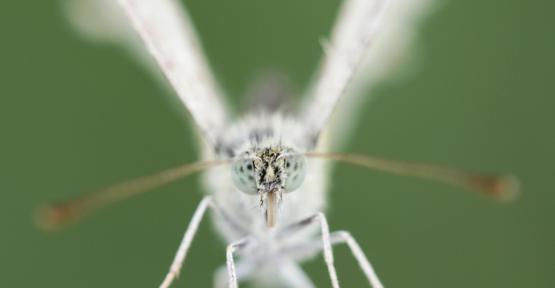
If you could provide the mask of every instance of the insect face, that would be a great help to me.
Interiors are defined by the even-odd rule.
[[[253,151],[246,151],[239,159],[235,160],[232,166],[232,176],[235,186],[241,191],[248,194],[257,194],[271,192],[291,192],[297,190],[303,183],[306,173],[306,160],[304,156],[299,154],[288,148],[278,147],[271,147]]]
[[[261,204],[266,210],[266,216],[268,227],[274,226],[276,219],[276,215],[281,198],[283,192],[291,192],[297,190],[303,183],[306,173],[306,161],[304,156],[299,154],[292,149],[281,147],[270,147],[246,152],[232,164],[232,178],[236,187],[241,191],[248,194],[259,195]]]

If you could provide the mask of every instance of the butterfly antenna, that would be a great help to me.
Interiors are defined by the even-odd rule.
[[[449,184],[466,188],[494,198],[498,200],[507,201],[515,199],[519,195],[520,185],[518,179],[513,175],[493,175],[477,173],[444,166],[421,163],[413,163],[381,159],[363,155],[344,153],[331,153],[309,152],[304,155],[314,158],[323,158],[365,167],[371,169],[402,175],[414,176],[420,178],[442,182]]]
[[[37,218],[38,226],[50,231],[76,221],[96,210],[110,204],[142,193],[200,171],[216,166],[224,164],[228,164],[231,160],[222,160],[220,161],[209,161],[187,164],[161,171],[155,174],[141,177],[103,188],[86,195],[68,201],[44,205],[39,208]]]

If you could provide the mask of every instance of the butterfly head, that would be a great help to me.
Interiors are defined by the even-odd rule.
[[[294,151],[295,150],[278,146],[276,147],[269,147],[247,151],[235,160],[232,166],[232,176],[235,186],[242,192],[253,195],[259,195],[261,204],[265,211],[266,222],[268,227],[274,226],[276,222],[278,210],[283,194],[295,191],[302,185],[306,174],[306,161],[305,156]]]

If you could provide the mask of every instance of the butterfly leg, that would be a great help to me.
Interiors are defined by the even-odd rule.
[[[338,231],[333,233],[332,234],[333,242],[340,243],[346,243],[350,249],[351,252],[357,261],[359,266],[363,272],[373,288],[383,288],[383,285],[379,279],[371,264],[357,242],[348,231]]]
[[[333,288],[340,288],[336,270],[334,264],[334,260],[332,248],[332,243],[330,239],[329,225],[325,216],[323,213],[319,212],[310,217],[288,226],[282,229],[279,233],[278,237],[283,237],[295,232],[317,221],[320,225],[321,235],[321,241],[322,247],[324,254],[324,259],[327,266],[328,271]]]
[[[237,241],[228,245],[226,251],[226,262],[228,274],[228,280],[229,288],[237,288],[238,284],[237,271],[233,255],[236,250],[244,247],[252,241],[251,238],[247,237]]]
[[[334,245],[346,243],[355,259],[357,260],[359,266],[365,275],[370,284],[374,288],[383,288],[383,285],[379,279],[371,264],[358,244],[349,232],[345,231],[337,231],[330,234],[330,238],[332,245]],[[301,245],[285,248],[282,252],[287,255],[292,257],[300,261],[301,260],[312,257],[316,253],[323,250],[324,248],[321,241],[316,239]]]
[[[254,273],[259,266],[255,262],[245,261],[238,261],[240,262],[231,264],[235,269],[234,271],[236,276],[230,276],[229,269],[226,267],[220,267],[216,272],[214,278],[214,288],[238,287],[228,284],[233,282],[235,278],[237,283],[244,280],[249,280],[254,276],[261,276]],[[310,279],[304,272],[298,264],[290,260],[279,261],[278,267],[280,267],[271,273],[279,273],[277,278],[284,286],[282,287],[295,288],[314,288],[315,286]],[[236,248],[240,249],[244,246]],[[283,286],[275,286],[279,288]]]
[[[251,277],[255,267],[252,262],[243,262],[239,261],[236,265],[236,269],[237,281],[241,281],[250,277]],[[229,281],[227,265],[221,266],[223,267],[218,268],[214,275],[214,288],[227,288],[229,285]]]
[[[168,273],[159,288],[167,288],[170,286],[174,279],[178,277],[182,266],[193,239],[198,229],[198,227],[203,218],[205,212],[209,206],[211,206],[212,201],[210,197],[205,197],[200,203],[195,211],[191,220],[184,234],[183,238],[175,256]]]

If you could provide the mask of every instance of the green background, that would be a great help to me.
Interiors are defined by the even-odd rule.
[[[364,107],[363,116],[346,150],[393,158],[443,163],[483,171],[510,171],[522,177],[524,192],[516,203],[506,205],[445,185],[384,174],[343,165],[334,171],[328,215],[332,229],[346,229],[356,235],[387,287],[555,287],[555,194],[553,190],[555,154],[555,56],[555,7],[551,2],[511,0],[470,1],[454,0],[445,3],[423,23],[420,41],[421,57],[413,75],[384,82],[377,91],[377,101]],[[46,233],[36,229],[32,220],[33,210],[43,201],[69,198],[98,187],[198,159],[189,117],[175,108],[173,97],[140,65],[118,48],[83,42],[68,26],[56,1],[0,1],[0,287],[157,287],[167,270],[187,222],[202,196],[198,176],[187,179],[106,209],[59,233]],[[299,92],[306,85],[322,54],[318,39],[329,34],[340,0],[239,1],[194,1],[186,1],[214,70],[238,108],[247,85],[258,72],[272,67],[288,74]],[[180,279],[174,287],[211,287],[213,269],[224,263],[224,246],[206,221],[196,239]],[[344,246],[336,250],[339,276],[344,287],[364,287],[364,279]],[[320,288],[329,286],[324,263],[319,258],[304,265]]]

